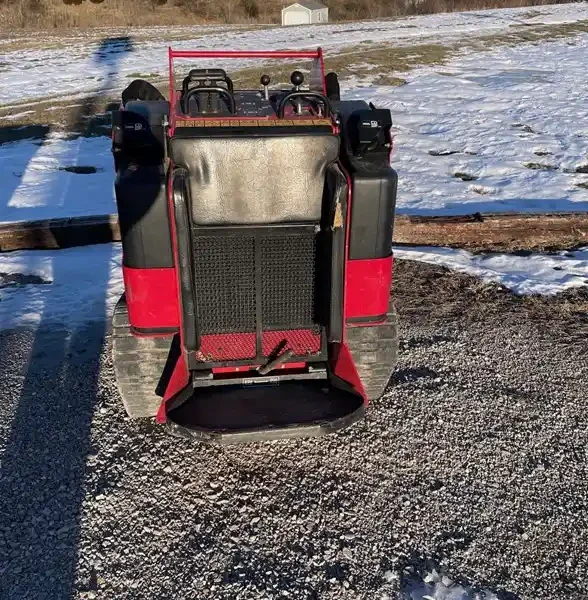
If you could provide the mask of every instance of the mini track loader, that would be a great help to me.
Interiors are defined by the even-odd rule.
[[[235,442],[322,434],[344,428],[362,417],[368,401],[379,398],[388,384],[397,356],[396,314],[389,306],[393,260],[391,246],[398,176],[390,166],[391,113],[362,101],[341,101],[336,74],[324,74],[322,51],[176,51],[169,49],[169,100],[146,81],[136,80],[123,93],[120,109],[113,113],[113,150],[116,173],[115,189],[122,240],[125,293],[116,307],[113,324],[113,351],[116,376],[126,411],[132,417],[154,416],[175,433],[205,441]],[[238,89],[224,69],[237,59],[248,68],[258,58],[265,69],[258,89]],[[276,59],[294,62],[289,84],[273,83],[269,64]],[[177,64],[186,64],[176,80]]]

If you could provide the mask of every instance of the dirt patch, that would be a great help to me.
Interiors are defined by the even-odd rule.
[[[512,125],[512,127],[520,130],[521,132],[533,134],[536,133],[531,126],[524,124],[518,123],[516,123]]]
[[[26,285],[30,285],[51,284],[52,282],[44,279],[37,275],[32,274],[8,273],[0,272],[0,289],[10,287],[20,287]]]
[[[454,177],[463,180],[461,181],[469,182],[477,180],[477,176],[468,173],[462,172],[457,172],[453,174]]]
[[[433,319],[437,320],[458,319],[470,322],[476,321],[482,323],[497,318],[506,322],[524,319],[550,325],[543,328],[545,335],[550,335],[551,330],[557,330],[569,342],[585,344],[585,337],[588,333],[588,287],[569,290],[552,297],[540,296],[517,296],[501,285],[486,283],[475,277],[453,271],[445,267],[411,261],[399,260],[395,262],[394,279],[396,306],[402,318],[410,320]]]
[[[94,174],[103,170],[93,166],[87,166],[73,165],[71,166],[60,167],[59,170],[71,173],[78,174]]]
[[[523,164],[527,169],[536,170],[545,170],[550,171],[557,170],[558,166],[544,163],[532,162],[528,162]]]
[[[47,125],[32,124],[30,125],[20,125],[0,126],[0,145],[15,142],[26,139],[31,140],[43,140],[48,134],[51,128]]]

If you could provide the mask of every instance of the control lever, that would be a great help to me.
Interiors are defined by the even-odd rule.
[[[288,349],[281,353],[287,346],[287,340],[283,339],[276,347],[268,358],[268,362],[257,369],[258,373],[263,376],[267,374],[291,358],[294,354],[293,349]]]
[[[269,85],[271,80],[268,74],[263,74],[260,79],[260,82],[264,89],[264,99],[269,102]]]
[[[291,82],[294,87],[294,91],[300,91],[300,88],[304,81],[304,75],[299,71],[293,71],[291,75]],[[296,101],[296,114],[300,115],[302,112],[302,103],[299,97]]]

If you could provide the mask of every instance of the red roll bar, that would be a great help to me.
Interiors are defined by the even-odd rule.
[[[317,61],[320,69],[320,75],[323,92],[326,93],[323,52],[321,46],[314,50],[273,50],[251,51],[227,50],[174,50],[170,47],[168,48],[169,62],[169,90],[170,112],[170,127],[172,134],[175,127],[176,114],[175,103],[175,86],[173,66],[174,59],[287,59],[312,59]]]
[[[223,58],[260,58],[273,59],[300,58],[319,59],[322,55],[322,49],[312,50],[270,51],[207,50],[184,51],[169,49],[169,55],[170,59],[177,58],[214,58],[218,59]]]

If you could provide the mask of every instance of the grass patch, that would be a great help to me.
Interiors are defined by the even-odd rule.
[[[588,174],[588,164],[586,164],[584,165],[578,166],[575,170],[576,173],[581,174]]]
[[[449,49],[439,44],[428,44],[400,47],[393,47],[388,44],[372,44],[368,43],[346,48],[344,52],[325,56],[325,68],[327,72],[332,71],[336,72],[341,80],[352,78],[370,78],[372,85],[400,86],[408,83],[399,73],[405,73],[419,66],[436,64],[447,60]],[[232,76],[235,85],[247,88],[260,88],[259,77],[265,73],[271,74],[272,80],[271,87],[281,84],[290,87],[290,73],[296,68],[308,76],[310,69],[290,61],[271,61],[258,66],[237,71]]]
[[[481,52],[495,46],[513,46],[527,42],[538,42],[576,36],[588,32],[588,19],[569,24],[535,25],[529,28],[518,26],[513,30],[506,33],[484,35],[447,44],[420,44],[395,47],[390,44],[378,44],[362,43],[339,54],[326,57],[325,62],[327,68],[339,73],[342,79],[352,76],[359,77],[367,77],[380,73],[372,82],[376,85],[397,85],[406,81],[401,76],[417,67],[443,65],[463,51]],[[525,133],[536,133],[530,125],[522,124],[512,125]],[[453,76],[450,72],[439,70],[438,75]],[[363,63],[356,67],[351,63]]]
[[[532,170],[545,170],[550,171],[557,170],[557,166],[543,163],[533,162],[526,162],[528,163],[524,163],[524,167],[525,167]]]
[[[521,131],[525,133],[529,133],[532,134],[536,133],[531,126],[524,124],[517,123],[512,125],[512,127]]]
[[[77,103],[72,103],[72,99],[56,98],[29,105],[27,113],[22,113],[22,105],[16,105],[0,107],[0,144],[26,139],[38,139],[46,137],[49,131],[65,131],[76,137],[110,136],[111,116],[109,111],[118,106],[118,101],[106,95],[85,98]],[[17,117],[9,119],[1,119],[13,115]]]
[[[328,54],[325,58],[325,69],[338,73],[341,80],[352,78],[369,78],[372,85],[402,85],[407,83],[403,75],[418,67],[427,66],[443,65],[463,51],[484,51],[493,46],[514,45],[526,42],[536,42],[574,36],[588,31],[588,20],[568,24],[534,25],[530,28],[517,25],[513,30],[506,33],[485,35],[447,44],[416,44],[401,46],[394,46],[390,43],[379,43],[365,42],[346,48],[338,54]],[[236,84],[241,86],[258,88],[260,75],[268,72],[272,74],[272,86],[279,81],[289,86],[289,75],[294,68],[291,62],[273,61],[259,67],[244,69],[235,73],[233,78]],[[531,126],[524,124],[512,125],[524,133],[536,133]],[[452,73],[441,70],[437,73],[452,77]]]
[[[583,189],[588,189],[588,181],[584,181],[582,182],[576,183],[576,186]]]
[[[452,175],[456,178],[460,179],[465,182],[469,182],[477,180],[477,177],[471,174],[470,174],[463,172],[456,172]]]
[[[542,15],[542,13],[536,10],[532,9],[528,11],[525,11],[519,14],[519,17],[523,19],[530,19],[535,18]]]

